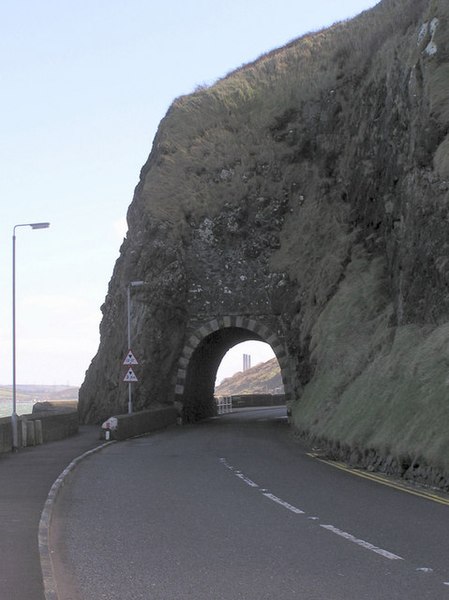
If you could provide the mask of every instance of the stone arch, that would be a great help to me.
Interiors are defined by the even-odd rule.
[[[271,346],[279,364],[287,403],[291,393],[291,379],[289,371],[289,364],[284,342],[281,336],[268,326],[250,317],[230,315],[212,319],[197,326],[191,333],[187,339],[178,362],[175,390],[176,400],[181,403],[183,407],[210,400],[213,396],[216,372],[223,357],[230,348],[243,341],[254,340],[265,342]]]

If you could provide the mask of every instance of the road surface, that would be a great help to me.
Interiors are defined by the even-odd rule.
[[[449,600],[449,506],[362,478],[315,459],[308,450],[290,437],[284,408],[250,410],[112,445],[84,460],[70,477],[58,499],[51,530],[52,547],[61,600],[324,600]]]

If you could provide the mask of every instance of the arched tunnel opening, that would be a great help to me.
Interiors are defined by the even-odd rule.
[[[183,398],[183,421],[188,422],[193,422],[215,415],[215,406],[214,393],[217,371],[224,357],[228,351],[239,343],[252,340],[262,342],[267,342],[258,334],[245,328],[235,327],[226,327],[213,332],[206,336],[193,351],[186,370]]]

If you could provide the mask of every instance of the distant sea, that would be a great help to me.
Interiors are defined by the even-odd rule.
[[[28,414],[32,413],[35,402],[55,401],[77,401],[78,397],[78,387],[53,385],[49,386],[41,385],[18,385],[16,392],[16,410],[18,415]],[[12,386],[4,386],[0,385],[0,417],[9,417],[12,413]]]
[[[19,415],[32,413],[34,403],[39,400],[27,400],[23,401],[17,401],[16,406],[17,414]],[[10,416],[12,412],[12,399],[6,399],[0,398],[0,418]]]

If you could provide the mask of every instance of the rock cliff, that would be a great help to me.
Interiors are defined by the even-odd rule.
[[[389,470],[416,473],[424,480],[449,487],[449,297],[449,7],[446,0],[385,0],[355,19],[303,37],[237,70],[210,87],[175,100],[161,124],[128,212],[129,231],[113,273],[103,310],[100,345],[80,392],[80,410],[83,421],[95,421],[126,409],[127,393],[122,364],[127,351],[127,290],[130,281],[143,280],[147,285],[131,289],[131,329],[139,382],[133,386],[134,408],[175,402],[190,420],[208,413],[217,365],[229,347],[247,338],[269,341],[277,354],[297,430],[341,455],[362,463],[368,454]]]

